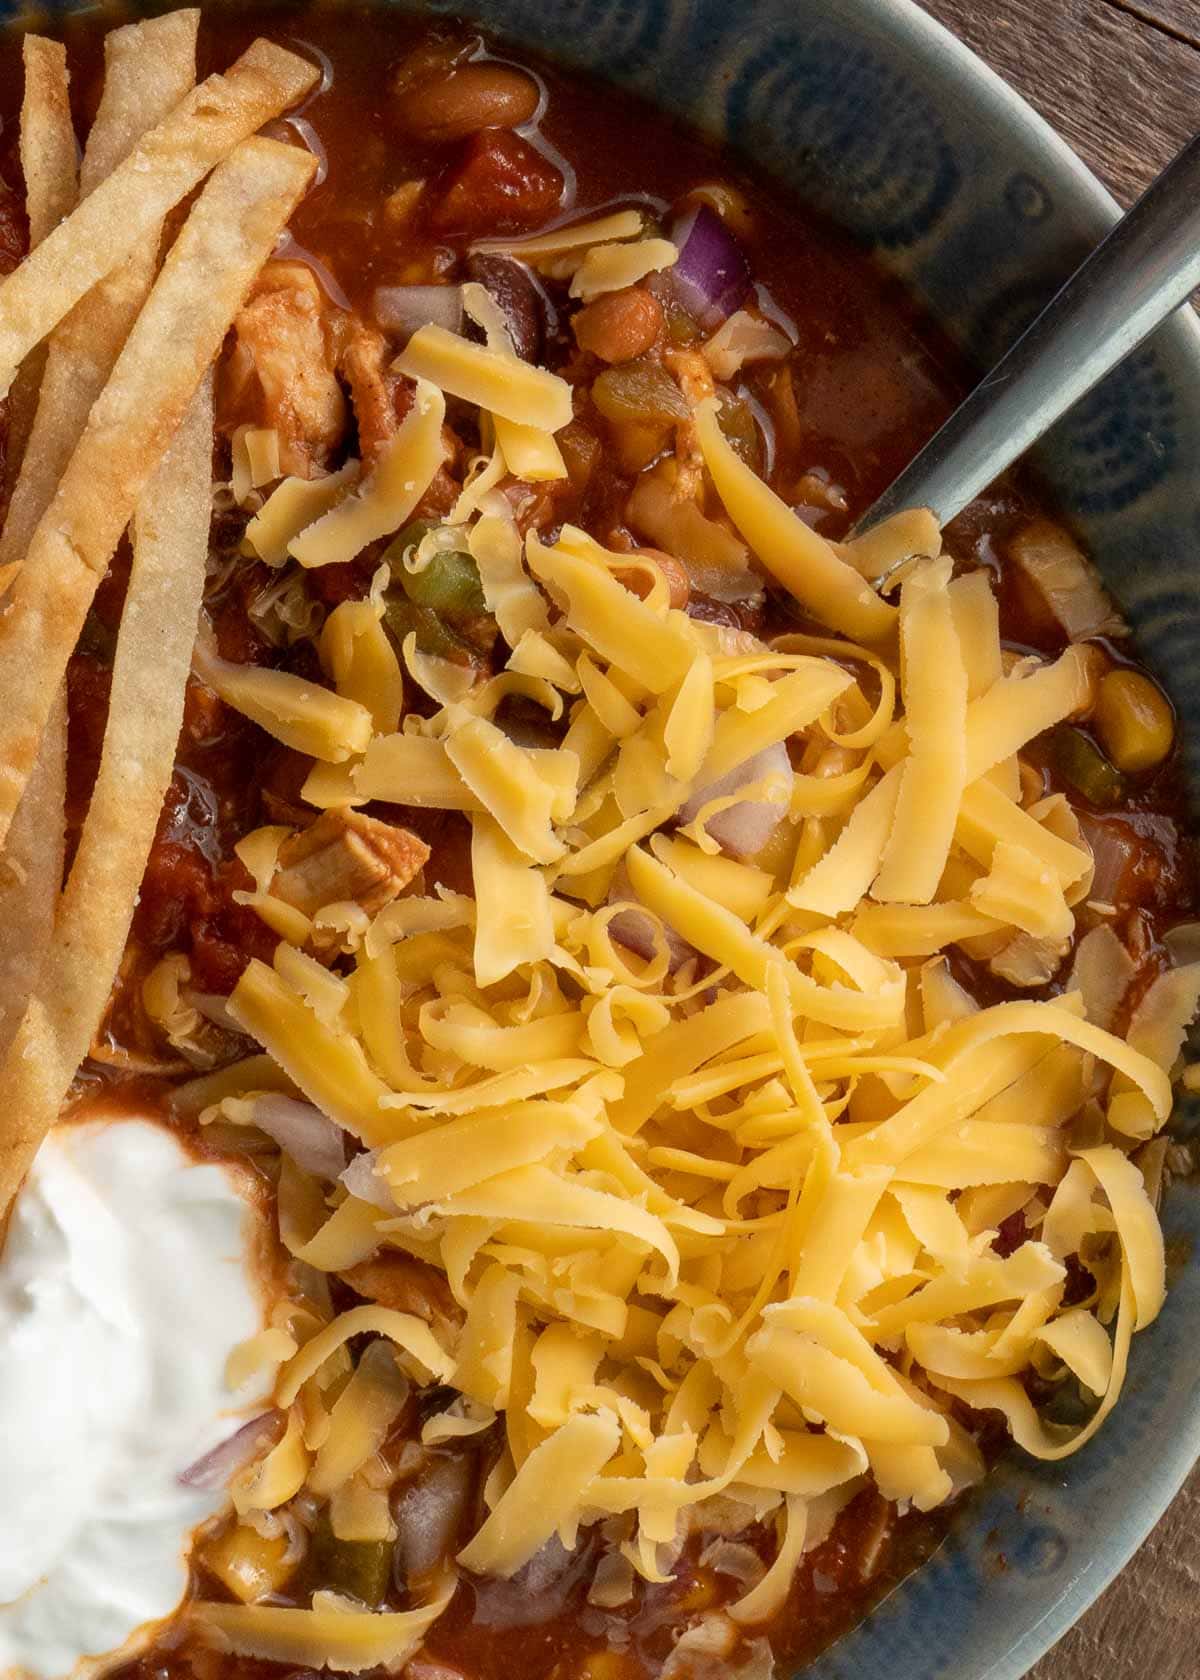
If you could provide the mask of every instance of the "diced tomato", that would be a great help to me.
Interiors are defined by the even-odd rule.
[[[182,738],[193,745],[204,746],[216,741],[229,724],[229,711],[224,702],[207,686],[189,678],[185,692]]]
[[[193,929],[191,953],[192,982],[203,991],[225,996],[232,992],[249,960],[249,954],[224,937],[210,923],[200,923]]]
[[[558,207],[564,186],[563,174],[529,141],[507,129],[485,129],[465,142],[456,164],[451,165],[431,196],[430,224],[438,233],[461,235],[512,233],[531,230],[546,221]]]
[[[311,587],[325,605],[332,608],[347,600],[364,599],[369,592],[372,571],[356,561],[349,561],[315,568],[309,575]]]
[[[143,880],[137,914],[137,930],[141,938],[154,949],[164,951],[185,942],[182,936],[192,920],[209,912],[213,900],[211,871],[206,861],[194,847],[177,840],[158,840],[152,849]]]

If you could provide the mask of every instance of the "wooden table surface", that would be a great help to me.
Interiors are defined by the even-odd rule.
[[[927,10],[961,37],[1048,119],[1122,203],[1128,204],[1190,136],[1200,128],[1200,0],[920,0]],[[1200,1675],[1200,1468],[1140,1552],[1081,1622],[1031,1672],[1028,1680],[1197,1680]]]

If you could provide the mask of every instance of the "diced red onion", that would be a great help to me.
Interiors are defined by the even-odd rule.
[[[671,231],[671,240],[679,252],[677,261],[666,273],[675,297],[706,331],[713,331],[741,305],[751,287],[750,269],[741,243],[708,205],[701,204],[677,222]]]
[[[387,1181],[376,1171],[379,1152],[374,1149],[358,1153],[340,1175],[340,1181],[352,1196],[394,1213],[396,1209]]]
[[[667,947],[669,971],[674,972],[696,953],[671,927],[659,928],[646,911],[634,909],[620,911],[609,923],[609,931],[613,940],[646,961],[651,961],[661,948],[664,937]]]
[[[669,971],[674,972],[697,953],[673,928],[658,923],[644,910],[631,908],[617,912],[608,923],[610,938],[647,962],[652,961],[659,952],[665,938]],[[637,900],[624,865],[620,864],[614,873],[607,900],[609,905],[629,902],[636,905]]]
[[[1176,925],[1163,934],[1162,942],[1170,954],[1175,967],[1200,962],[1200,922],[1189,922]]]
[[[291,1156],[306,1171],[324,1179],[337,1180],[346,1166],[345,1133],[315,1106],[279,1093],[264,1093],[254,1099],[253,1123]]]
[[[771,840],[783,818],[785,806],[768,800],[749,800],[725,807],[705,822],[706,830],[722,849],[734,857],[744,859],[755,855]],[[785,745],[780,743],[762,751],[714,782],[694,793],[680,811],[680,819],[685,823],[693,821],[710,801],[732,795],[771,776],[790,777],[791,767]]]
[[[769,1642],[761,1638],[748,1643],[742,1660],[735,1665],[731,1659],[740,1631],[724,1613],[718,1612],[705,1617],[679,1637],[662,1670],[662,1680],[773,1680],[775,1665]]]
[[[415,285],[376,288],[372,300],[372,313],[377,325],[386,331],[409,337],[425,325],[437,325],[453,332],[461,331],[464,315],[461,288],[453,285]]]
[[[759,1554],[751,1547],[743,1542],[717,1537],[709,1543],[699,1557],[701,1566],[730,1577],[746,1587],[752,1587],[760,1581],[765,1573],[765,1566]]]
[[[201,993],[188,988],[183,1000],[209,1022],[232,1034],[241,1034],[241,1029],[228,1010],[228,998],[217,994]]]
[[[1088,897],[1090,901],[1116,907],[1123,903],[1130,870],[1134,867],[1139,847],[1137,835],[1122,823],[1105,821],[1085,812],[1077,812],[1081,832],[1093,854],[1094,874]]]
[[[283,1434],[284,1418],[280,1411],[273,1409],[250,1420],[224,1441],[195,1461],[176,1477],[180,1484],[201,1491],[214,1491],[224,1488],[239,1471],[255,1461],[265,1449],[277,1443]]]
[[[662,1680],[716,1680],[730,1671],[729,1659],[737,1643],[739,1631],[726,1614],[718,1612],[704,1616],[685,1630],[677,1639],[661,1671]]]

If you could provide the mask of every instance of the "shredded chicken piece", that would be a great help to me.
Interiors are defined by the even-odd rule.
[[[1016,986],[1030,988],[1048,984],[1058,971],[1070,950],[1071,940],[1057,941],[1020,932],[988,960],[988,966],[992,973]]]
[[[359,452],[364,464],[370,468],[397,432],[412,405],[414,387],[411,380],[392,371],[393,349],[381,333],[357,320],[344,332],[337,364],[349,387],[358,433]],[[443,463],[417,509],[419,516],[436,515],[450,509],[460,489]],[[459,441],[450,427],[444,427],[442,438],[451,461],[458,455]]]
[[[397,430],[412,401],[412,386],[410,381],[392,372],[388,362],[392,359],[388,344],[382,333],[356,321],[345,337],[339,359],[340,370],[348,383],[359,436],[359,451],[364,463],[373,463]]]
[[[679,468],[673,491],[676,499],[701,501],[703,493],[703,458],[694,421],[688,418],[676,426],[675,453]],[[663,362],[677,380],[692,412],[703,399],[714,396],[715,384],[710,364],[698,350],[674,349],[664,352]]]
[[[282,473],[307,479],[326,464],[345,432],[346,406],[337,377],[325,319],[327,305],[312,270],[298,262],[275,262],[267,264],[234,324],[234,346],[222,369],[219,402],[221,425],[227,429],[247,421],[275,428],[279,443]]]
[[[386,1250],[340,1273],[343,1280],[363,1296],[388,1308],[413,1314],[428,1323],[442,1321],[452,1324],[461,1324],[462,1312],[451,1293],[445,1278],[432,1267],[415,1257],[392,1250]]]
[[[300,833],[286,840],[280,849],[277,870],[270,887],[271,893],[310,916],[330,904],[354,902],[371,916],[393,900],[416,876],[430,856],[428,846],[408,830],[352,810],[338,809],[325,812]]]
[[[1129,633],[1093,566],[1065,528],[1041,517],[1020,530],[1008,543],[1008,556],[1042,610],[1075,642],[1095,635],[1120,636]]]

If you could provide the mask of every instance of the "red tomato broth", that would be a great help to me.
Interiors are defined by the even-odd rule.
[[[745,241],[754,276],[797,327],[793,404],[779,409],[767,374],[751,373],[745,388],[774,433],[773,485],[828,536],[841,536],[946,416],[968,380],[957,354],[902,290],[847,237],[634,97],[536,62],[547,109],[534,135],[495,130],[437,147],[412,140],[394,120],[388,91],[392,69],[425,35],[424,23],[373,7],[315,7],[206,12],[200,72],[226,65],[256,33],[315,49],[331,66],[330,86],[304,108],[328,170],[295,215],[285,255],[311,262],[334,301],[366,314],[375,288],[458,272],[471,239],[613,205],[644,204],[659,217],[701,182],[728,181],[745,197],[752,229]],[[232,895],[251,884],[232,847],[259,823],[311,816],[298,803],[305,765],[194,682],[190,687],[176,770],[141,893],[128,957],[105,1031],[114,1048],[148,1051],[138,1000],[141,981],[162,953],[183,951],[202,990],[228,994],[250,956],[270,956],[276,937]],[[587,1604],[588,1542],[531,1613],[518,1581],[466,1580],[427,1641],[426,1658],[475,1680],[574,1680],[649,1680],[694,1612],[732,1602],[743,1589],[701,1564],[693,1541],[668,1584],[638,1587],[629,1605],[605,1612]],[[851,1502],[827,1540],[804,1557],[784,1611],[769,1630],[781,1664],[805,1662],[859,1618],[940,1542],[947,1514],[903,1516],[868,1491]],[[1195,895],[1175,757],[1159,770],[1128,780],[1120,813],[1094,813],[1131,834],[1131,889],[1121,913],[1140,919],[1148,984],[1163,929],[1187,916]],[[604,423],[582,389],[597,368],[552,319],[543,359],[580,389],[568,462],[573,476],[520,513],[531,525],[581,521],[601,541],[619,540],[633,474],[614,458]],[[1010,647],[1058,651],[1067,638],[1031,614],[1004,566],[1005,541],[1043,505],[1035,484],[1015,474],[977,502],[949,532],[949,549],[965,564],[987,566],[999,580],[1003,631]],[[116,562],[70,675],[72,786],[69,826],[77,830],[100,747],[112,639],[125,584]],[[314,673],[310,647],[272,647],[246,612],[266,569],[237,558],[240,523],[217,520],[208,608],[222,656]],[[135,1680],[275,1675],[281,1666],[214,1656],[175,1631],[121,1674]],[[464,818],[381,806],[434,847],[428,877],[459,889],[470,883]],[[102,31],[125,16],[109,10],[65,21],[81,125],[96,105]],[[83,1092],[106,1085],[105,1102],[162,1103],[170,1085],[118,1061],[91,1063]],[[415,175],[430,181],[428,213],[398,234],[381,207]],[[366,593],[376,551],[315,583],[328,601]],[[12,48],[0,58],[0,119],[12,134],[20,102],[19,56]],[[0,190],[0,269],[16,260],[23,237],[15,193]],[[1006,985],[956,952],[953,966],[982,1002],[1010,994]],[[802,621],[776,592],[754,628],[785,629]],[[297,1602],[316,1584],[301,1571],[277,1601]],[[192,1592],[222,1597],[223,1589],[197,1565]],[[775,1535],[761,1527],[746,1538],[769,1562]],[[737,623],[736,610],[699,600],[695,612]],[[437,39],[471,38],[469,27],[445,24]],[[1059,786],[1049,756],[1044,771],[1047,790]],[[406,1608],[406,1593],[394,1588],[387,1602]]]

